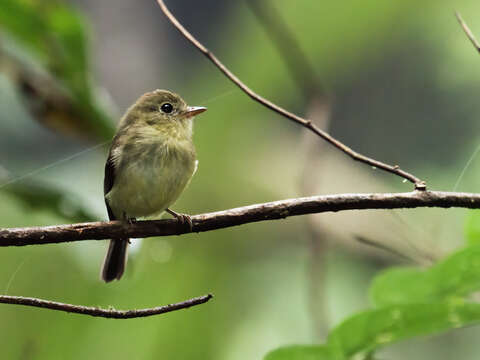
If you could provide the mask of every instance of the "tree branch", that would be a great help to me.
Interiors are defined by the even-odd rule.
[[[213,296],[210,294],[194,298],[181,302],[158,307],[142,309],[128,310],[100,309],[100,308],[83,306],[51,301],[35,298],[15,296],[0,295],[0,303],[12,304],[36,307],[44,308],[78,314],[99,317],[121,319],[125,319],[152,316],[179,310],[202,304],[208,302]]]
[[[467,25],[463,20],[459,12],[456,12],[455,14],[457,19],[464,31],[468,38],[479,53],[480,53],[480,44],[476,39],[472,32]]]
[[[354,160],[367,164],[371,166],[399,176],[415,184],[415,189],[420,190],[426,190],[426,183],[412,174],[400,169],[398,165],[391,165],[372,159],[357,152],[333,137],[313,124],[311,120],[305,119],[288,111],[259,95],[252,90],[246,85],[234,74],[209,50],[190,33],[183,26],[173,15],[166,6],[163,0],[156,0],[162,11],[168,19],[181,34],[189,41],[217,67],[222,72],[236,85],[251,98],[271,110],[303,126],[322,138],[349,156]]]
[[[308,197],[284,200],[258,204],[210,213],[201,214],[192,216],[192,228],[174,219],[141,221],[131,224],[118,221],[106,222],[94,222],[42,227],[0,229],[0,246],[19,246],[69,242],[84,240],[100,240],[114,238],[142,238],[160,236],[178,235],[193,232],[203,232],[250,223],[284,218],[300,215],[351,210],[412,208],[423,207],[437,207],[442,208],[459,207],[475,209],[480,208],[480,194],[430,191],[415,191],[404,193],[340,194]]]

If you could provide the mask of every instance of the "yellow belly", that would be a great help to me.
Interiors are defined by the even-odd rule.
[[[151,149],[140,152],[143,156],[137,155],[128,160],[124,160],[115,173],[114,185],[106,198],[117,219],[121,219],[125,217],[132,218],[149,216],[160,214],[173,204],[188,184],[196,168],[196,162],[194,154],[180,152],[175,149],[170,149],[166,153],[161,151],[156,152]]]

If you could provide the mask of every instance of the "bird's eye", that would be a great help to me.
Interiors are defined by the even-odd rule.
[[[170,113],[173,111],[173,107],[172,104],[168,103],[163,103],[165,104],[161,105],[161,111],[165,113]]]

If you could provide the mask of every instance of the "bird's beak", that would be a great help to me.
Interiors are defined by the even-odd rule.
[[[185,118],[190,118],[206,111],[208,109],[205,107],[188,107],[186,112],[185,113]]]

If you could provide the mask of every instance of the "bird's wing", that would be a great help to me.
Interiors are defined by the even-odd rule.
[[[105,197],[108,193],[112,188],[114,184],[115,176],[115,165],[113,159],[112,153],[110,152],[105,166],[104,185],[104,195]],[[116,218],[111,208],[108,203],[107,199],[105,198],[105,202],[107,209],[108,215],[110,220],[116,220]]]

